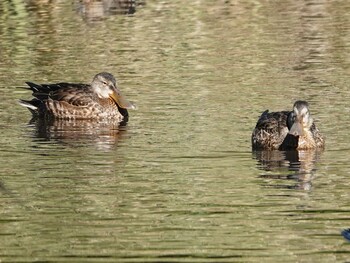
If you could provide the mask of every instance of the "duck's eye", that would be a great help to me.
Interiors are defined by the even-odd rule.
[[[107,85],[107,82],[106,81],[102,81],[103,84],[106,85]]]

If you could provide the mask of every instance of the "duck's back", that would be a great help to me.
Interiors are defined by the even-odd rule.
[[[30,82],[25,82],[29,87],[29,89],[33,91],[33,96],[39,100],[43,101],[49,99],[49,98],[54,100],[65,101],[70,102],[72,98],[80,98],[85,97],[93,95],[90,88],[90,85],[86,84],[65,83],[47,84],[37,84]]]
[[[252,134],[252,145],[253,149],[279,149],[283,141],[287,135],[289,131],[287,124],[287,120],[290,113],[289,111],[273,112],[269,113],[267,109],[260,117]]]

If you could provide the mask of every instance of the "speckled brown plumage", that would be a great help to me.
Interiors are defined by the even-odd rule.
[[[287,135],[289,131],[287,124],[287,120],[289,112],[285,111],[277,112],[273,112],[269,113],[267,109],[265,112],[263,112],[258,121],[252,135],[252,144],[254,149],[278,149]]]
[[[91,84],[58,83],[54,84],[38,84],[27,82],[29,89],[33,91],[34,98],[31,101],[21,100],[20,104],[26,107],[32,112],[34,117],[45,118],[68,119],[112,119],[115,121],[125,121],[128,117],[128,108],[134,108],[133,104],[127,101],[122,95],[116,85],[116,81],[110,73],[101,72],[95,76]]]

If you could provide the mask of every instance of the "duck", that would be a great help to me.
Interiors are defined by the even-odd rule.
[[[111,120],[120,122],[128,120],[128,109],[136,109],[135,105],[124,97],[118,87],[116,79],[111,73],[106,72],[102,72],[95,75],[90,84],[72,83],[68,83],[64,82],[51,84],[37,84],[30,82],[25,82],[28,86],[27,89],[30,89],[34,98],[30,100],[20,100],[19,104],[29,109],[34,118],[70,120]]]
[[[324,148],[325,144],[325,140],[316,126],[310,113],[308,102],[299,100],[294,103],[292,111],[269,112],[269,110],[264,111],[259,118],[251,136],[252,146],[253,150],[303,150]]]

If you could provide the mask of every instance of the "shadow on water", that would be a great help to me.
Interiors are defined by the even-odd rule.
[[[35,138],[52,141],[68,145],[93,145],[102,150],[108,150],[115,147],[118,143],[123,135],[126,131],[126,122],[121,123],[108,121],[105,122],[101,121],[99,122],[87,120],[54,120],[32,119],[28,125],[34,127],[33,134],[32,136]]]
[[[292,180],[297,182],[291,186],[289,185],[274,185],[271,187],[282,188],[306,190],[311,190],[312,185],[312,181],[314,177],[315,169],[316,162],[320,159],[320,155],[322,154],[322,150],[315,150],[299,151],[295,150],[287,151],[280,151],[277,150],[273,151],[253,151],[253,158],[257,160],[259,169],[268,172],[261,175],[260,177],[268,179]]]

